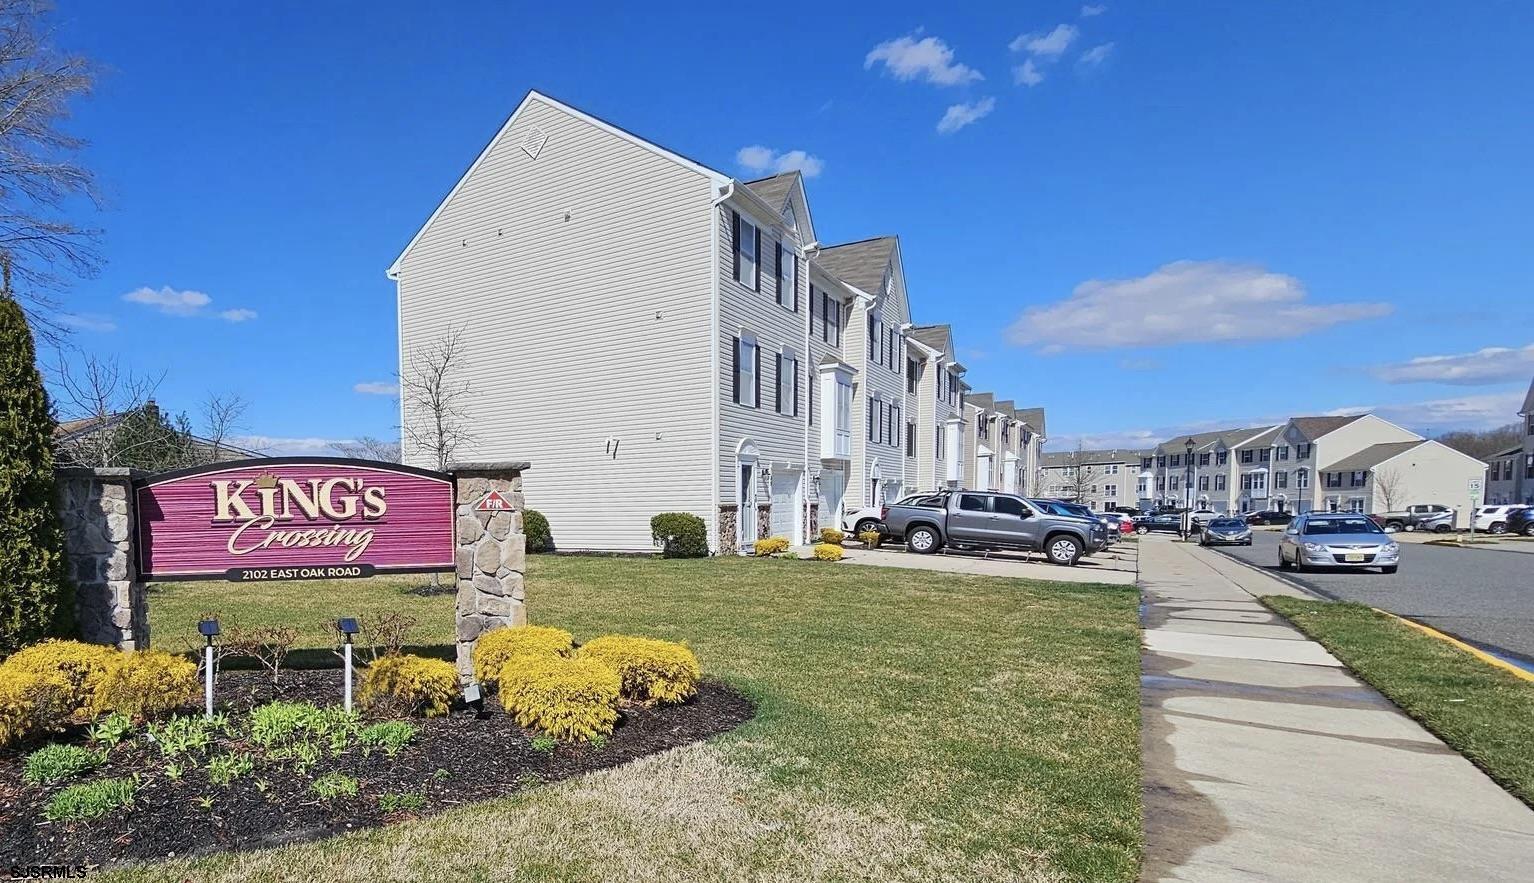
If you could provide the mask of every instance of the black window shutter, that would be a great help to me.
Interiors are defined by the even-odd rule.
[[[793,375],[793,416],[799,416],[800,394],[800,378],[797,369],[797,364],[795,364]]]
[[[812,425],[815,421],[815,393],[816,383],[815,378],[809,375],[810,367],[806,364],[806,382],[808,389],[808,405],[809,409],[808,420]]]
[[[823,342],[830,342],[830,337],[829,333],[830,311],[830,300],[829,296],[823,292],[821,294],[821,308],[822,332]]]
[[[781,378],[782,380],[783,358],[781,353],[775,353],[774,359],[775,373],[774,383],[775,391],[775,412],[783,414],[782,385]]]
[[[741,281],[741,226],[738,212],[732,211],[733,274],[733,278],[737,281]]]
[[[761,238],[761,232],[759,227],[753,227],[755,248],[754,247],[755,260],[754,264],[755,268],[754,290],[759,292],[761,289],[761,273],[762,257],[760,252]]]
[[[761,352],[760,345],[754,347],[754,369],[755,395],[753,407],[761,407],[761,360],[760,356]]]
[[[790,257],[794,280],[792,292],[793,300],[793,311],[797,313],[799,305],[799,294],[797,282],[799,275],[799,260],[796,254],[791,254]]]
[[[783,274],[782,270],[783,254],[783,250],[781,241],[777,241],[775,251],[775,270],[777,294],[777,300],[780,305],[786,304],[786,297],[783,288]]]
[[[740,339],[732,336],[732,379],[733,399],[736,404],[742,403],[742,391],[740,387]]]

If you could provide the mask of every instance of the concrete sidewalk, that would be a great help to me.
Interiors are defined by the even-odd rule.
[[[1158,537],[1140,544],[1141,586],[1147,603],[1142,661],[1142,749],[1145,766],[1146,852],[1142,880],[1251,881],[1527,880],[1534,863],[1534,812],[1348,672],[1330,654],[1255,601],[1256,594],[1298,594],[1297,589],[1219,554]]]

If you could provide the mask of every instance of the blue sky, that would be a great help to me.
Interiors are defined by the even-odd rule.
[[[893,232],[901,235],[916,321],[953,323],[973,387],[1047,408],[1054,443],[1124,444],[1215,424],[1366,407],[1423,431],[1511,422],[1534,370],[1534,68],[1527,63],[1534,5],[1519,3],[1011,3],[982,12],[926,4],[818,5],[814,15],[716,3],[662,16],[632,3],[601,11],[556,4],[120,4],[59,0],[57,43],[95,58],[108,69],[72,121],[107,196],[107,208],[79,219],[103,230],[104,272],[65,293],[80,347],[114,354],[146,373],[166,372],[159,400],[190,412],[209,391],[238,392],[251,401],[247,430],[282,450],[307,452],[356,435],[396,436],[394,292],[384,270],[529,88],[536,88],[743,179],[780,164],[805,168],[819,235],[827,243]]]

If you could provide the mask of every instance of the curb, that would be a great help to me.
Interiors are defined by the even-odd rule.
[[[1476,647],[1419,622],[1376,608],[1370,608],[1375,612],[1390,618],[1466,652],[1486,663],[1508,672],[1521,680],[1534,682],[1534,673],[1514,665]]]
[[[1281,572],[1275,572],[1217,549],[1213,551],[1234,563],[1247,568],[1283,583],[1303,593],[1314,600],[1331,601],[1342,601],[1342,599],[1320,590],[1302,584],[1291,579]]]

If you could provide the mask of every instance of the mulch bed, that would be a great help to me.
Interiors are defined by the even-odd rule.
[[[226,786],[209,783],[204,767],[187,770],[179,781],[168,778],[159,752],[141,739],[118,746],[103,767],[85,776],[42,787],[22,784],[22,752],[0,752],[0,868],[41,864],[104,865],[223,851],[251,849],[310,840],[433,813],[621,763],[728,731],[752,717],[755,709],[747,698],[720,684],[706,681],[695,698],[682,705],[653,708],[625,707],[617,729],[601,747],[561,742],[551,754],[532,748],[532,733],[522,728],[490,698],[481,714],[466,708],[440,718],[411,718],[421,733],[393,759],[378,750],[365,757],[356,747],[339,757],[325,757],[304,774],[258,759],[255,771]],[[336,670],[284,671],[281,688],[275,691],[266,672],[227,671],[220,676],[224,710],[236,715],[273,698],[339,705],[341,674]],[[56,792],[71,784],[136,773],[142,777],[133,806],[100,818],[76,822],[48,822],[42,808]],[[323,802],[308,787],[315,778],[334,769],[356,778],[362,787],[358,796]],[[420,811],[383,814],[376,798],[386,793],[422,795],[425,805]],[[57,741],[84,742],[83,734],[67,734]],[[256,785],[262,779],[269,784],[264,793]]]

